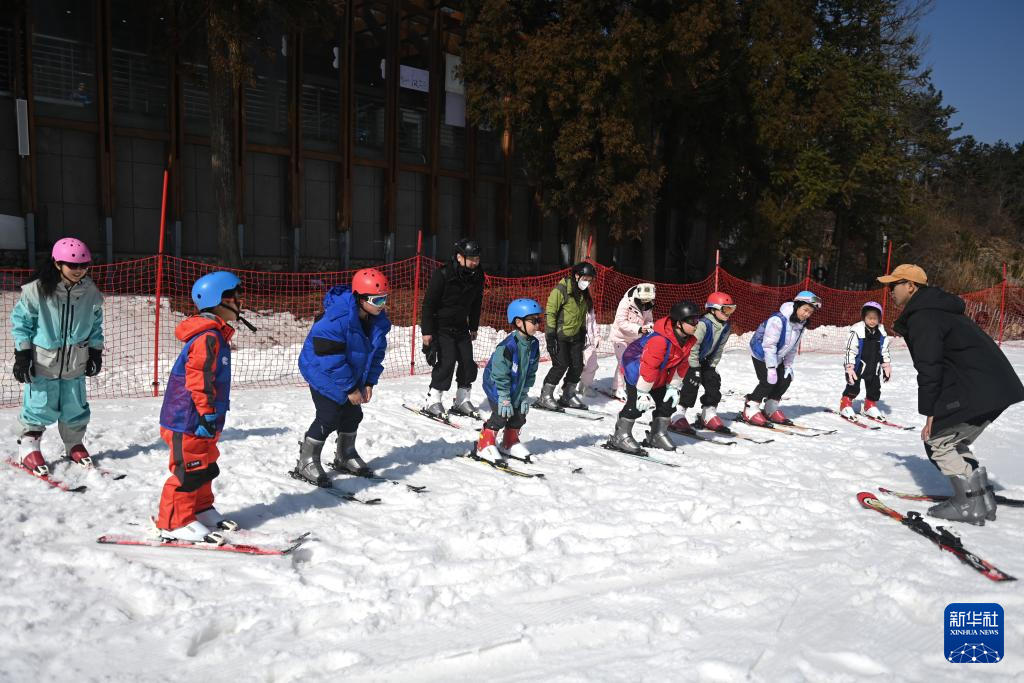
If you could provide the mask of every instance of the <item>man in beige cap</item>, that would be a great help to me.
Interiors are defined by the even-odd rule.
[[[996,501],[985,470],[972,455],[969,445],[1009,406],[1024,399],[1024,387],[1008,360],[993,340],[965,315],[965,302],[958,297],[928,284],[926,272],[915,264],[901,264],[890,274],[876,278],[888,286],[894,303],[904,309],[892,328],[906,340],[918,375],[918,411],[928,418],[921,434],[928,457],[950,481],[954,494],[950,499],[930,508],[928,512],[931,516],[979,525],[996,520]]]

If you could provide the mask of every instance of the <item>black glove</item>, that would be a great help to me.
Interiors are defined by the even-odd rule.
[[[684,379],[684,382],[691,390],[699,388],[701,381],[701,370],[698,368],[691,367],[687,372]]]
[[[14,376],[19,383],[28,383],[32,381],[33,369],[33,349],[23,349],[15,352],[16,359],[14,364],[13,371]]]
[[[430,367],[434,367],[440,362],[440,349],[439,345],[436,341],[432,340],[430,344],[422,347],[422,352],[426,359],[427,363]]]
[[[553,357],[557,356],[559,347],[559,341],[556,333],[548,333],[546,336],[546,346],[549,356]]]
[[[89,356],[86,365],[85,375],[88,377],[96,376],[101,370],[102,366],[102,349],[93,348],[89,348]]]

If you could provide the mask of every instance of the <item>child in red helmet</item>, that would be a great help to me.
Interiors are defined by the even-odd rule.
[[[840,405],[841,416],[856,422],[857,418],[852,402],[859,394],[861,381],[865,382],[866,396],[861,412],[868,417],[877,420],[885,419],[875,403],[880,399],[881,380],[889,381],[891,377],[891,357],[889,351],[889,338],[881,322],[883,313],[882,305],[875,301],[868,301],[861,309],[861,321],[852,326],[846,347],[845,364],[845,377],[847,385],[843,392]]]
[[[374,476],[372,471],[358,453],[355,447],[358,426],[362,419],[362,405],[369,402],[382,371],[391,323],[385,311],[389,292],[388,280],[379,270],[368,268],[355,272],[351,286],[335,286],[328,291],[324,300],[324,312],[314,323],[300,352],[299,370],[309,384],[316,414],[301,443],[299,459],[291,476],[321,487],[330,487],[331,483],[321,464],[321,454],[327,437],[334,432],[338,433],[333,469],[343,473],[358,476]]]
[[[684,381],[681,396],[681,404],[684,410],[683,415],[672,422],[671,430],[685,433],[693,431],[686,419],[685,410],[695,405],[699,388],[703,386],[704,392],[701,398],[702,409],[696,420],[697,427],[720,432],[730,432],[717,414],[717,407],[721,399],[721,380],[717,367],[731,332],[729,320],[737,307],[730,295],[720,292],[713,292],[708,298],[705,305],[706,313],[701,319],[693,335],[696,340],[688,356],[689,370]]]

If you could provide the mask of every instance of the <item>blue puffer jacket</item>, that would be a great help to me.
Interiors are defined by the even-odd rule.
[[[383,362],[387,346],[386,336],[392,326],[385,312],[369,317],[369,335],[365,332],[358,313],[358,302],[348,286],[334,286],[325,294],[323,315],[315,321],[303,345],[298,362],[301,374],[314,390],[340,404],[348,402],[348,394],[356,388],[375,385],[383,371]]]

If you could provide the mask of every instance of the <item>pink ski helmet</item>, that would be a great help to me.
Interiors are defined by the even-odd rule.
[[[73,238],[61,238],[54,244],[51,255],[54,261],[74,264],[89,263],[92,259],[90,251],[83,241]]]

